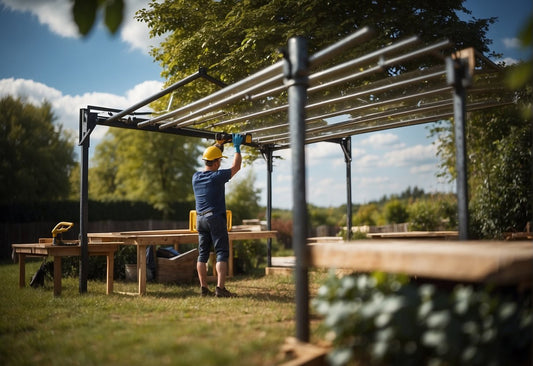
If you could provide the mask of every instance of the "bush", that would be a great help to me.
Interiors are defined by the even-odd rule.
[[[332,365],[344,365],[354,360],[370,364],[385,365],[520,365],[531,364],[532,320],[531,293],[519,295],[511,291],[492,291],[471,286],[458,285],[453,288],[440,288],[430,284],[417,285],[410,282],[407,277],[377,273],[371,275],[346,276],[340,279],[331,274],[312,303],[317,312],[325,317],[323,327],[333,342],[334,350],[327,356]]]
[[[440,221],[438,206],[435,202],[428,200],[420,200],[412,204],[408,207],[409,219],[409,226],[410,230],[415,231],[433,231],[438,229]]]
[[[234,246],[234,274],[252,274],[255,269],[259,268],[260,265],[265,263],[265,259],[267,254],[267,248],[264,242],[260,240],[251,240],[247,241],[242,241],[235,245]]]

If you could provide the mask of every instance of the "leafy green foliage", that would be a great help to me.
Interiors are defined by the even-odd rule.
[[[410,230],[415,231],[432,231],[437,230],[439,226],[440,218],[438,214],[438,207],[433,201],[429,200],[421,200],[416,202],[409,206],[408,210],[410,219]]]
[[[387,223],[403,223],[407,221],[408,217],[407,209],[406,204],[397,199],[392,199],[385,204],[384,209],[384,216]]]
[[[267,248],[263,240],[250,240],[248,241],[241,241],[235,244],[234,245],[234,270],[235,274],[245,274],[250,275],[266,264]]]
[[[531,96],[531,89],[533,82],[533,55],[530,51],[530,58],[519,64],[510,68],[507,74],[507,79],[509,87],[514,90],[523,88],[528,89]],[[532,13],[518,35],[519,42],[522,48],[531,50],[533,43],[533,15]],[[533,118],[533,108],[531,98],[523,103],[523,116],[525,119],[529,119]]]
[[[171,215],[173,203],[194,200],[191,177],[199,166],[198,159],[200,152],[198,146],[189,139],[180,136],[152,133],[144,133],[132,130],[111,129],[105,139],[96,148],[94,159],[95,166],[89,172],[91,184],[89,194],[91,198],[105,201],[122,200],[141,201],[149,203],[155,208],[163,212],[167,215]]]
[[[163,68],[162,75],[170,85],[197,71],[199,66],[206,68],[210,74],[228,84],[241,80],[252,73],[273,64],[281,59],[280,47],[285,47],[289,38],[296,36],[305,36],[309,41],[309,55],[366,26],[376,29],[376,37],[351,50],[352,55],[361,55],[407,36],[420,35],[423,41],[429,42],[449,38],[458,50],[471,45],[481,52],[488,52],[490,41],[485,35],[489,27],[496,19],[474,19],[467,22],[460,20],[458,12],[468,12],[461,0],[449,0],[437,2],[400,2],[367,0],[355,2],[351,0],[330,1],[314,0],[293,1],[287,0],[257,0],[251,1],[229,0],[218,1],[206,0],[169,0],[151,2],[148,9],[140,9],[135,18],[148,24],[152,36],[167,35],[165,41],[151,51],[153,57]],[[195,83],[181,89],[179,97],[174,99],[174,107],[190,102],[215,90],[215,86],[208,83]],[[249,101],[243,101],[241,106],[252,107],[260,110],[272,107],[284,102],[282,97],[258,102],[255,106]],[[247,126],[242,125],[225,125],[229,132],[237,132]],[[437,59],[430,57],[422,61],[424,66],[434,64]],[[387,72],[400,73],[401,69],[391,68]],[[283,115],[269,117],[278,121]],[[198,127],[210,128],[211,122]],[[341,57],[350,57],[348,52]]]
[[[226,195],[226,205],[227,209],[232,211],[232,220],[235,225],[237,225],[241,223],[243,219],[253,219],[258,218],[259,213],[262,211],[259,205],[260,193],[260,189],[254,188],[255,180],[255,176],[252,170],[250,170],[243,172],[239,172],[230,182],[230,190]],[[233,182],[234,179],[238,182]]]
[[[409,205],[407,208],[409,227],[413,231],[456,230],[457,228],[457,204],[455,195],[435,194],[425,198],[417,200]]]
[[[497,239],[506,231],[522,231],[532,217],[533,187],[533,166],[532,145],[533,127],[530,120],[525,120],[520,113],[520,107],[510,106],[483,112],[471,113],[466,129],[468,165],[469,207],[471,222],[470,231],[474,237]],[[442,162],[442,174],[452,179],[456,177],[454,135],[451,123],[443,123],[432,131],[440,135],[440,144],[437,150]],[[519,103],[531,100],[531,88],[517,93]]]
[[[371,204],[362,205],[357,212],[354,217],[354,225],[360,226],[365,225],[374,226],[378,224],[379,216],[379,211],[378,206],[374,203],[369,203]]]
[[[320,288],[312,304],[317,312],[324,317],[323,326],[335,349],[327,356],[332,365],[344,365],[354,359],[368,364],[413,365],[493,365],[526,364],[531,361],[532,324],[531,293],[521,294],[514,292],[481,289],[473,286],[457,285],[452,289],[426,284],[416,285],[403,276],[375,273],[371,275],[355,275],[338,278],[332,274]]]
[[[0,143],[0,203],[15,203],[53,201],[67,198],[69,194],[69,177],[71,170],[75,165],[74,145],[71,141],[71,137],[62,130],[62,126],[53,123],[56,118],[49,103],[45,102],[40,106],[35,106],[29,103],[8,96],[0,99]]]
[[[86,36],[93,27],[99,9],[103,9],[104,17],[104,22],[109,31],[114,34],[118,29],[123,20],[124,0],[72,0],[74,3],[72,10],[73,18],[81,35]]]

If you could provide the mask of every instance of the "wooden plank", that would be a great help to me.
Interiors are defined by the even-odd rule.
[[[356,271],[381,271],[393,273],[402,273],[415,276],[460,281],[472,281],[477,282],[488,281],[501,284],[529,281],[533,280],[533,243],[529,242],[485,241],[450,241],[428,240],[424,241],[414,240],[364,240],[345,243],[333,243],[309,244],[311,265],[317,267],[345,269],[352,269]]]
[[[397,232],[375,233],[366,233],[367,237],[374,239],[435,239],[454,240],[458,239],[458,231],[413,231],[411,232]]]

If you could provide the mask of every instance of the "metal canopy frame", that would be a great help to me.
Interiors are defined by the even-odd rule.
[[[123,110],[93,106],[80,110],[80,144],[82,151],[80,209],[80,239],[81,247],[80,292],[86,292],[88,253],[87,245],[88,153],[91,131],[98,125],[174,134],[215,140],[215,134],[231,126],[234,131],[253,134],[252,146],[260,151],[267,163],[267,226],[271,230],[273,151],[291,148],[293,184],[293,246],[296,254],[297,316],[297,339],[308,341],[307,255],[306,246],[307,229],[305,163],[305,145],[325,141],[339,144],[345,157],[346,169],[348,235],[351,235],[351,136],[371,132],[443,120],[454,117],[457,155],[457,186],[460,240],[468,240],[468,224],[465,139],[464,129],[466,112],[514,103],[513,96],[504,90],[500,68],[472,49],[451,54],[451,44],[445,40],[428,45],[422,44],[417,36],[395,42],[361,56],[350,54],[356,45],[363,44],[374,35],[370,28],[362,29],[313,55],[307,56],[307,44],[303,38],[290,38],[282,60],[238,82],[227,86],[209,75],[202,69],[143,101]],[[222,87],[217,91],[178,108],[158,115],[136,112],[143,107],[198,79],[203,78]],[[429,67],[424,62],[429,58],[437,58],[437,66]],[[268,248],[268,265],[271,266],[271,243],[269,239]]]

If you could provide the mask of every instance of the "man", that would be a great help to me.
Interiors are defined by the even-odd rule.
[[[202,296],[232,297],[237,296],[225,288],[225,282],[228,268],[229,248],[229,239],[227,229],[225,194],[225,184],[240,170],[242,159],[240,149],[243,137],[239,134],[232,134],[232,141],[235,148],[235,153],[232,167],[228,169],[220,169],[221,159],[226,157],[222,155],[222,150],[216,146],[211,146],[206,149],[203,155],[203,159],[205,163],[205,170],[194,173],[192,183],[196,201],[197,227],[199,238],[197,270],[200,283]],[[214,247],[216,258],[217,285],[214,294],[209,290],[207,282],[207,264],[211,247]]]

